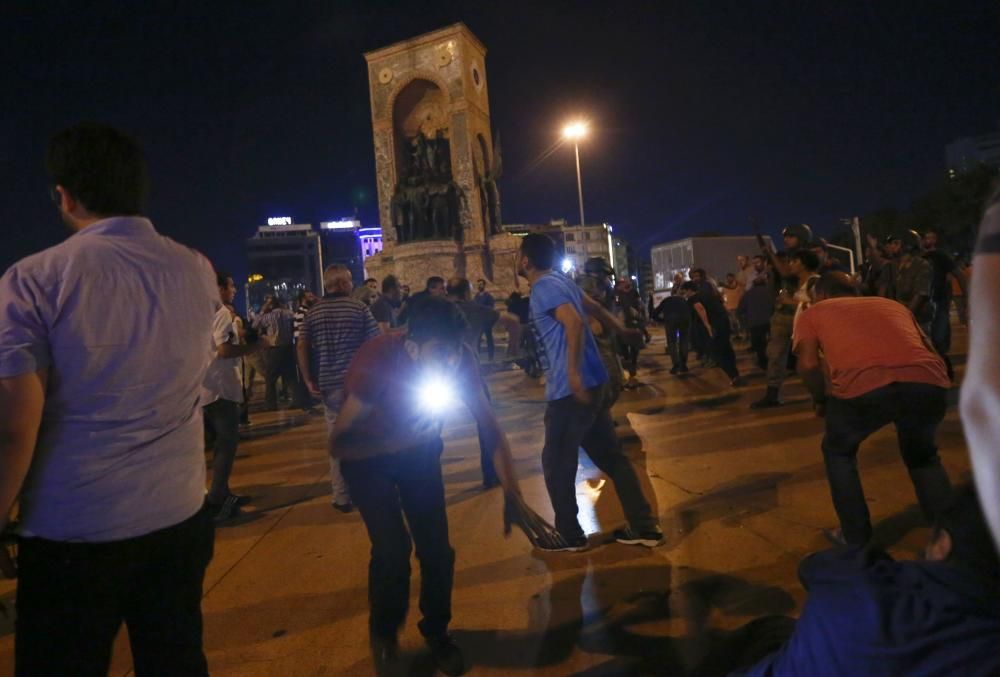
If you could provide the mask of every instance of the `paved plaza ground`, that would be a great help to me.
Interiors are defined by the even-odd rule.
[[[763,377],[740,346],[740,367],[748,376],[748,386],[733,391],[721,371],[694,370],[687,378],[671,377],[661,335],[640,357],[642,388],[623,394],[614,411],[624,445],[639,466],[668,538],[664,546],[651,550],[612,543],[610,533],[623,522],[614,488],[584,461],[577,480],[581,519],[594,547],[586,553],[540,555],[519,532],[503,539],[500,490],[482,491],[475,424],[464,414],[446,425],[443,461],[452,542],[457,554],[452,631],[476,675],[712,675],[738,647],[742,626],[762,615],[796,616],[805,597],[795,572],[802,555],[826,547],[820,528],[836,525],[819,448],[822,427],[797,379],[784,388],[787,406],[759,412],[747,408],[763,391]],[[255,497],[245,516],[217,530],[216,552],[204,585],[205,644],[212,675],[371,675],[367,642],[367,537],[358,513],[343,515],[331,509],[323,417],[309,417],[302,424],[243,441],[235,469],[233,490]],[[884,429],[862,447],[861,468],[878,540],[897,557],[916,558],[926,535],[892,429]],[[501,371],[490,378],[497,413],[510,440],[526,500],[551,522],[552,514],[541,474],[543,388],[517,371]],[[968,463],[957,410],[952,406],[938,436],[945,464],[954,481],[968,476]],[[414,562],[411,614],[401,639],[407,667],[402,674],[430,674],[416,627],[419,571]],[[0,592],[0,675],[12,673],[14,582],[1,581]],[[129,675],[131,663],[124,630],[116,646],[112,675]],[[964,331],[959,330],[955,345],[965,346]]]

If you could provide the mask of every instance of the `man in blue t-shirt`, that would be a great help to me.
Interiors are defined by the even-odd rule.
[[[623,335],[633,334],[641,341],[641,332],[627,330],[599,304],[583,294],[571,279],[552,270],[556,250],[551,239],[541,234],[528,234],[521,243],[518,273],[531,282],[530,306],[532,330],[535,336],[540,361],[546,373],[545,441],[542,456],[543,473],[555,514],[555,526],[568,545],[556,550],[581,551],[587,549],[588,541],[578,521],[575,481],[578,463],[578,449],[582,447],[600,470],[608,475],[614,484],[628,522],[626,527],[615,532],[616,540],[621,543],[651,547],[661,544],[664,537],[643,493],[634,468],[620,447],[608,406],[602,406],[602,390],[609,380],[595,341],[585,318],[589,313],[610,330]]]

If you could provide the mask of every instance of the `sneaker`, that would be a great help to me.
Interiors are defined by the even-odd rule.
[[[738,388],[746,385],[741,377],[737,376],[731,380],[731,387]]]
[[[247,505],[251,502],[252,498],[247,495],[243,495],[229,494],[236,499],[236,505],[240,507]]]
[[[568,541],[564,540],[563,545],[551,546],[546,546],[539,544],[534,547],[541,552],[581,552],[586,551],[589,547],[589,542],[586,536],[582,536]]]
[[[615,540],[619,543],[627,545],[640,545],[651,548],[658,546],[664,543],[664,537],[662,532],[659,527],[652,529],[639,532],[633,531],[628,525],[625,528],[614,531]]]
[[[342,513],[346,514],[352,512],[353,506],[351,502],[349,501],[345,503],[339,503],[334,500],[331,504],[334,509]]]
[[[450,636],[446,634],[441,637],[427,640],[427,644],[431,651],[432,657],[438,670],[451,677],[464,674],[465,670],[464,658],[461,651]]]
[[[370,637],[370,647],[376,675],[387,675],[392,674],[392,669],[398,658],[399,652],[399,646],[397,637],[382,637],[372,634]]]
[[[213,521],[217,523],[223,522],[239,515],[240,511],[237,496],[231,494],[224,499],[221,504],[208,503],[213,513]]]

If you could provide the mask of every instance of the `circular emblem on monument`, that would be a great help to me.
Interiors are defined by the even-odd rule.
[[[439,68],[444,67],[450,64],[452,59],[452,56],[445,45],[437,50],[437,64]]]
[[[484,82],[478,65],[474,63],[471,67],[471,74],[473,83],[477,91],[481,91],[484,85]]]
[[[392,81],[393,77],[393,71],[387,67],[380,70],[378,74],[378,79],[381,84],[387,84]]]

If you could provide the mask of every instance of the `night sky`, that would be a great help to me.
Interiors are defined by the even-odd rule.
[[[706,231],[743,233],[754,216],[774,234],[786,223],[806,221],[828,234],[842,218],[887,206],[904,207],[944,175],[944,145],[957,137],[990,132],[1000,121],[1000,2],[955,2],[540,2],[55,2],[0,3],[3,102],[0,106],[0,269],[66,236],[49,198],[43,163],[45,143],[53,132],[85,119],[119,126],[139,138],[148,155],[152,187],[149,214],[160,231],[195,247],[238,277],[246,273],[243,243],[268,216],[291,215],[298,222],[319,222],[358,214],[367,226],[378,221],[367,75],[362,53],[461,20],[485,43],[493,127],[502,135],[505,172],[501,184],[505,223],[541,222],[555,216],[578,220],[572,147],[553,148],[564,120],[579,114],[592,119],[593,135],[581,149],[587,221],[607,221],[643,252],[656,243]]]

